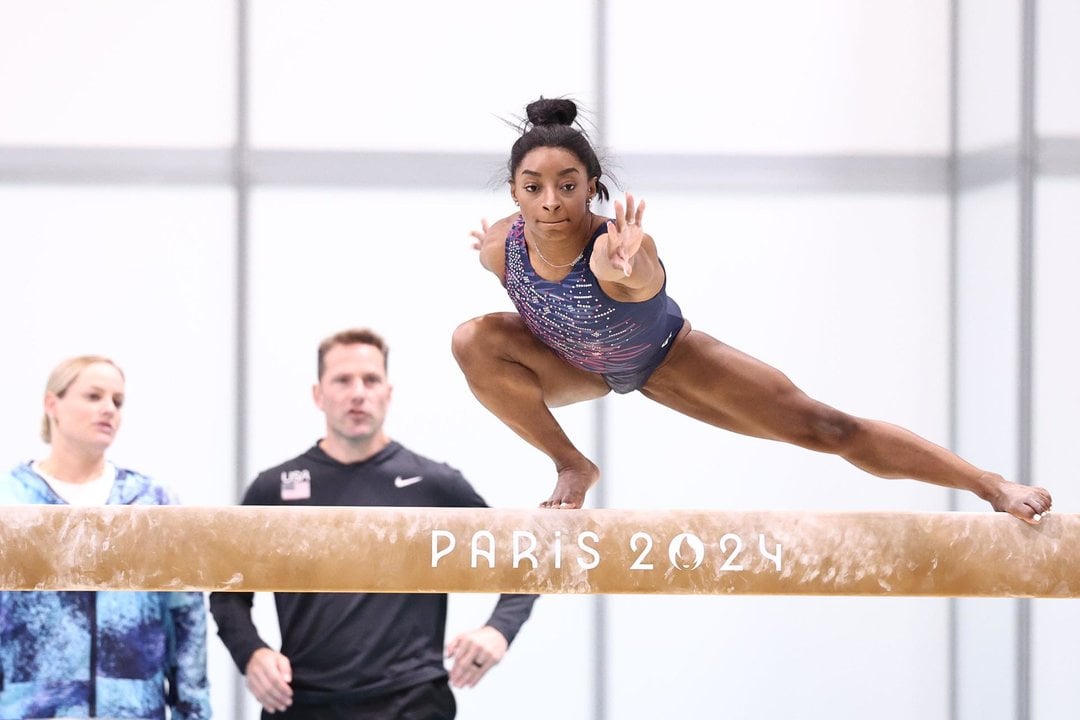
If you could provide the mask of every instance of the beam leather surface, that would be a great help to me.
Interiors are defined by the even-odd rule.
[[[690,510],[511,510],[507,509],[134,506],[79,507],[38,505],[0,507],[0,590],[176,590],[591,593],[1080,597],[1080,515],[1048,514],[1038,527],[996,513],[756,512]]]

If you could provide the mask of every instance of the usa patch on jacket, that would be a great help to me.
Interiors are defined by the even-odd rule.
[[[310,474],[307,469],[299,470],[283,471],[281,475],[281,500],[302,500],[311,498],[311,483]]]

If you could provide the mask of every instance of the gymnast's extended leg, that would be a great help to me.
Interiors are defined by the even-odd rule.
[[[1047,490],[1008,482],[999,475],[979,469],[948,450],[896,425],[849,415],[808,397],[779,371],[695,329],[679,337],[666,360],[651,377],[641,392],[646,396],[691,417],[742,434],[787,442],[814,450],[836,454],[869,473],[886,478],[910,478],[939,485],[971,491],[999,510],[1033,523],[1050,508],[1051,500]]]

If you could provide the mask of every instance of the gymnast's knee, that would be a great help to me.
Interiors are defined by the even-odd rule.
[[[498,355],[499,351],[505,348],[509,337],[510,316],[514,313],[492,313],[466,321],[455,329],[452,336],[452,351],[455,358],[463,368],[471,365],[479,360],[490,359]]]
[[[851,449],[863,428],[860,419],[843,412],[827,406],[819,406],[810,411],[808,420],[805,427],[804,446],[818,451],[842,455]]]

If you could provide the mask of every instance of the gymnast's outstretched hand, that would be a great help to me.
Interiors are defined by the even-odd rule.
[[[481,265],[498,276],[501,282],[504,276],[505,256],[505,242],[508,230],[516,214],[489,224],[486,219],[481,219],[481,230],[471,230],[470,234],[474,240],[472,248],[478,252]]]
[[[475,241],[472,246],[476,251],[481,251],[486,244],[491,240],[490,233],[490,226],[486,218],[481,218],[481,229],[470,231],[470,235],[474,238]]]
[[[596,249],[611,267],[620,269],[626,277],[631,277],[634,265],[633,261],[641,246],[645,235],[642,226],[642,220],[645,207],[644,200],[636,204],[632,194],[626,193],[625,206],[617,200],[614,204],[615,208],[614,219],[607,222],[607,234],[598,239]]]
[[[456,687],[474,687],[489,670],[500,662],[508,648],[508,642],[501,632],[488,624],[478,629],[458,635],[447,645],[447,657],[454,660],[450,673],[450,683]]]

